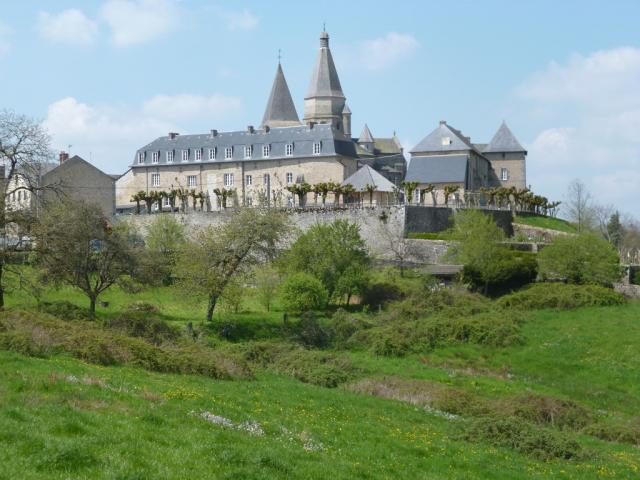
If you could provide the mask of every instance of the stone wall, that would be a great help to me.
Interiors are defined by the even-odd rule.
[[[456,209],[444,207],[436,207],[411,205],[406,207],[406,233],[436,233],[447,229],[453,226],[453,215]],[[505,233],[510,238],[513,234],[513,228],[512,226],[513,216],[511,212],[507,210],[481,210],[485,213],[491,215],[496,223]]]

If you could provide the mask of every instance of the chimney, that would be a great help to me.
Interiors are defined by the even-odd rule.
[[[270,130],[270,126],[269,125],[265,125],[264,128],[264,129],[267,134]]]
[[[68,153],[64,151],[60,151],[59,156],[59,162],[61,166],[69,157],[69,155]]]
[[[173,140],[174,139],[180,134],[176,132],[169,132],[168,136]]]
[[[307,126],[309,130],[312,130],[314,128],[315,122],[311,121],[309,121],[308,123],[307,121]]]
[[[216,137],[218,134],[218,130],[216,129],[211,129],[210,132],[212,137]]]
[[[247,126],[247,132],[251,134],[255,133],[253,132],[255,131],[253,126],[252,125],[248,125],[250,126]]]

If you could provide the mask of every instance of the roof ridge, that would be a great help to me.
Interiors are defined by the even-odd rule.
[[[492,152],[526,152],[525,148],[523,147],[509,128],[504,120],[492,138],[490,142],[483,150],[483,152],[491,153]]]

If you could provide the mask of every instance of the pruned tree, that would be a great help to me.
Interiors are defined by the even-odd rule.
[[[406,197],[407,203],[410,204],[414,201],[413,200],[414,193],[417,188],[419,184],[419,182],[413,181],[404,181],[406,182],[402,182],[402,187],[404,188]]]
[[[0,115],[0,161],[5,175],[0,184],[0,237],[0,308],[4,308],[4,275],[8,258],[15,251],[23,248],[27,239],[27,234],[34,217],[31,208],[13,208],[10,199],[27,194],[30,201],[38,196],[45,187],[41,186],[40,180],[43,173],[43,167],[52,156],[49,136],[42,126],[28,117],[17,114],[9,110],[1,110]],[[55,190],[59,185],[48,185],[47,189]],[[38,208],[37,200],[32,206]]]
[[[230,281],[238,275],[243,274],[258,264],[272,259],[278,254],[278,245],[289,229],[287,217],[282,213],[272,209],[246,208],[237,210],[226,223],[203,229],[196,234],[194,240],[186,243],[179,255],[176,267],[176,274],[179,285],[187,292],[205,295],[208,301],[206,320],[211,321],[216,304]]]
[[[89,298],[89,316],[94,319],[97,299],[99,295],[110,287],[123,275],[130,273],[135,267],[137,257],[134,244],[130,240],[130,232],[125,224],[112,226],[110,220],[103,213],[99,206],[80,201],[62,202],[50,208],[40,218],[34,230],[36,241],[36,264],[43,270],[43,280],[48,283],[69,285],[78,288]]]

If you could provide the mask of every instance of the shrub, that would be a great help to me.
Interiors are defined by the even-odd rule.
[[[565,433],[533,425],[515,417],[507,417],[485,416],[470,421],[463,436],[465,440],[475,442],[487,442],[496,446],[511,448],[524,454],[529,455],[541,460],[560,459],[573,459],[580,458],[583,454],[580,444]]]
[[[326,306],[328,299],[328,293],[321,281],[307,273],[300,272],[290,275],[283,283],[281,289],[282,304],[286,311],[301,312],[322,309]]]
[[[504,296],[498,300],[498,305],[504,308],[512,308],[524,310],[541,309],[545,308],[566,310],[586,306],[604,306],[619,305],[626,302],[624,296],[608,288],[595,285],[572,285],[557,283],[539,283],[530,286],[520,291]]]
[[[166,342],[175,342],[180,336],[180,330],[154,315],[142,310],[143,311],[129,311],[117,317],[106,322],[106,326],[112,329],[118,330],[130,336],[142,338],[155,345],[159,345]]]
[[[300,320],[293,328],[293,336],[294,340],[303,345],[309,347],[313,347],[322,348],[327,346],[330,341],[330,332],[322,326],[313,312],[307,312],[301,316]]]
[[[337,347],[346,347],[349,343],[349,341],[356,332],[372,327],[370,324],[348,313],[342,309],[338,309],[333,315],[330,321],[328,327],[333,344]]]
[[[125,292],[131,294],[136,294],[142,292],[144,289],[144,285],[140,282],[129,275],[124,275],[118,279],[115,283]]]
[[[126,310],[129,312],[137,312],[154,313],[158,313],[159,311],[158,307],[157,307],[151,303],[143,301],[135,301],[126,306]]]
[[[86,309],[77,306],[67,301],[62,301],[58,302],[43,302],[37,307],[40,311],[64,320],[70,321],[83,320],[87,320],[88,317]]]
[[[364,290],[362,296],[362,304],[370,306],[384,306],[391,302],[402,299],[404,295],[400,287],[396,284],[386,281],[377,281],[369,284]]]
[[[486,294],[492,296],[500,295],[519,288],[534,281],[537,276],[537,263],[535,253],[510,250],[504,248],[502,255],[497,256],[491,267],[492,273],[489,275],[481,270],[474,264],[465,265],[462,274],[462,279],[464,283],[470,284],[473,289],[481,291]]]
[[[573,284],[597,284],[605,286],[610,286],[621,278],[621,272],[617,250],[612,244],[593,234],[586,233],[575,236],[565,236],[556,238],[552,244],[542,249],[538,255],[539,270],[543,278],[564,280]]]
[[[532,393],[523,393],[517,395],[505,398],[499,401],[497,406],[497,410],[512,416],[518,417],[533,423],[541,425],[546,425],[562,429],[566,428],[576,430],[583,428],[592,421],[592,414],[588,409],[569,400],[560,399],[552,396]]]
[[[640,416],[636,416],[626,420],[617,419],[613,421],[606,422],[602,421],[589,425],[584,429],[584,433],[597,437],[604,440],[628,443],[635,445],[640,445]]]

